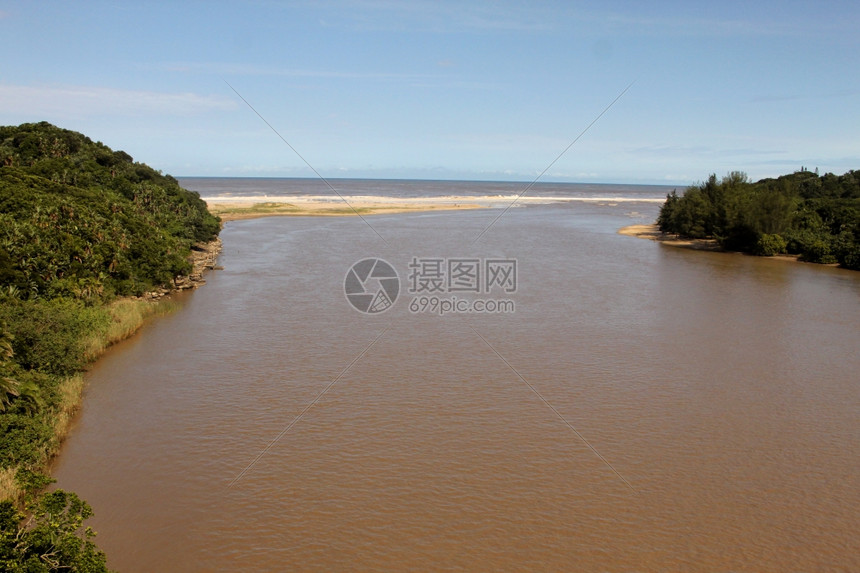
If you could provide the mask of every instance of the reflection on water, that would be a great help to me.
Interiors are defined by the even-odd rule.
[[[686,251],[615,234],[629,207],[582,205],[512,209],[476,244],[473,239],[497,213],[480,211],[369,217],[385,244],[357,218],[272,218],[230,223],[224,230],[223,270],[210,274],[207,286],[185,297],[182,311],[157,321],[104,357],[92,370],[82,414],[55,467],[58,486],[78,491],[97,511],[92,521],[112,566],[123,571],[306,570],[488,570],[719,571],[860,570],[860,482],[858,478],[860,273],[735,255]],[[343,294],[344,275],[353,263],[368,256],[383,257],[404,276],[412,256],[517,258],[519,275],[515,314],[438,316],[409,313],[405,297],[386,313],[364,316],[350,307]],[[330,384],[328,391],[283,435],[272,443]],[[232,486],[228,485],[268,446],[266,453]],[[654,205],[642,205],[645,220],[654,217]]]

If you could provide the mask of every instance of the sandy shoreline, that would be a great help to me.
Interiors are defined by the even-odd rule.
[[[681,239],[676,235],[661,232],[657,224],[637,224],[624,227],[618,230],[618,234],[656,241],[671,246],[696,250],[701,250],[730,253],[747,254],[722,249],[715,239]],[[800,259],[798,255],[783,254],[757,258],[790,262],[798,262],[806,264],[821,264],[819,263],[809,263]],[[838,267],[838,264],[827,264],[826,266]]]
[[[698,250],[719,251],[723,250],[715,239],[683,239],[676,235],[661,232],[657,224],[638,224],[624,227],[618,230],[618,234],[656,241],[672,246]]]
[[[203,197],[211,213],[221,217],[224,221],[271,216],[337,216],[387,214],[397,213],[490,208],[501,208],[577,201],[581,202],[615,204],[625,202],[648,202],[652,199],[634,199],[622,197],[518,197],[513,195],[420,197],[410,197],[400,198],[364,195],[324,196],[320,195],[278,196],[261,195],[257,196],[229,196]]]

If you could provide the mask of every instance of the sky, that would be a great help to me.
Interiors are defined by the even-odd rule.
[[[174,176],[329,177],[495,180],[606,183],[689,184],[738,170],[757,180],[806,168],[841,174],[860,165],[860,3],[853,1],[796,2],[792,1],[513,2],[350,0],[339,1],[149,2],[0,2],[0,35],[5,50],[0,62],[0,126],[45,121],[81,133]]]

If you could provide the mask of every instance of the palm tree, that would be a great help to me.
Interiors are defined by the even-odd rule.
[[[10,370],[9,365],[14,353],[11,343],[13,339],[12,335],[8,331],[5,324],[0,324],[0,412],[5,411],[6,407],[11,403],[10,396],[15,397],[19,395],[19,386],[18,382],[6,374]]]
[[[45,407],[45,401],[43,397],[41,387],[33,380],[27,380],[22,383],[19,383],[17,389],[18,393],[15,401],[17,410],[31,416],[40,410]]]
[[[5,412],[7,407],[12,403],[11,397],[16,397],[19,395],[18,390],[18,382],[11,378],[6,376],[0,376],[0,412]]]

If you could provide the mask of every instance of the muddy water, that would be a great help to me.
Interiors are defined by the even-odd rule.
[[[735,255],[686,251],[614,234],[622,225],[652,218],[654,206],[582,204],[513,209],[476,243],[473,239],[499,211],[368,217],[375,232],[357,218],[273,218],[230,223],[224,230],[223,270],[209,274],[208,285],[184,298],[183,310],[153,323],[105,356],[91,371],[83,411],[54,468],[60,486],[80,493],[96,510],[93,526],[112,566],[122,571],[555,570],[612,571],[860,571],[860,273]],[[350,306],[343,293],[344,276],[351,265],[364,257],[382,257],[396,268],[405,286],[412,257],[517,259],[516,312],[497,314],[412,314],[405,292],[387,312],[364,316]]]

